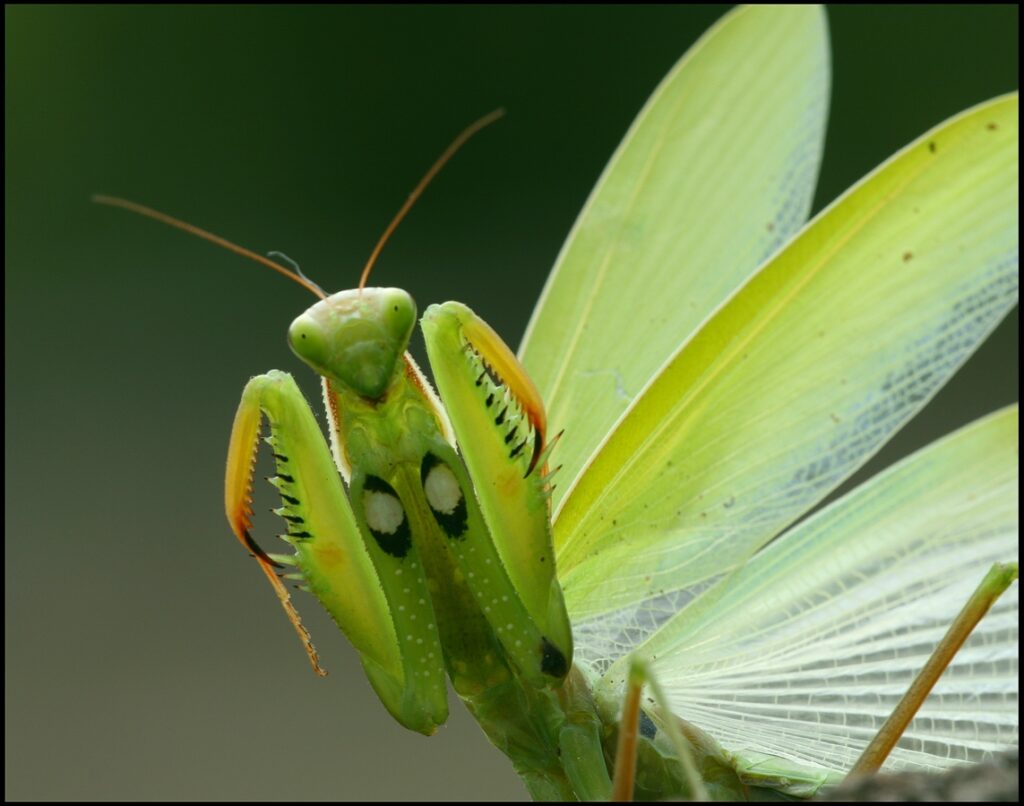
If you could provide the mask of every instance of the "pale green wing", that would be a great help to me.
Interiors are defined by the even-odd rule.
[[[563,467],[556,479],[555,504],[626,407],[666,359],[748,275],[801,227],[809,213],[822,149],[829,89],[829,59],[825,16],[819,7],[745,7],[728,14],[687,52],[652,95],[609,163],[568,238],[531,320],[519,354],[547,407],[550,434],[565,431],[552,461]]]
[[[565,498],[554,523],[558,569],[573,622],[631,607],[646,609],[645,618],[679,592],[693,593],[744,561],[850,475],[916,413],[983,340],[1017,300],[1017,118],[1016,94],[980,105],[935,128],[883,165],[824,212],[732,297],[668,363],[634,403]],[[586,653],[585,625],[580,625],[580,651]]]
[[[993,563],[1014,560],[1018,553],[1018,412],[1016,404],[976,422],[918,452],[863,485],[781,537],[678,614],[636,651],[651,657],[675,713],[709,732],[728,750],[752,756],[761,753],[846,772],[891,711],[953,619]],[[886,768],[939,768],[956,762],[975,761],[1017,743],[1018,586],[1014,583],[982,621],[939,682],[891,756]],[[621,685],[623,661],[611,666],[602,685],[613,689]]]

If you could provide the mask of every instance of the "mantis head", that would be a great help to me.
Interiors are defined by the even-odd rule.
[[[298,357],[321,375],[350,389],[362,397],[376,399],[384,395],[396,372],[402,371],[402,357],[407,347],[416,318],[416,305],[408,293],[398,288],[362,288],[335,293],[316,303],[293,321],[288,333],[289,345]]]

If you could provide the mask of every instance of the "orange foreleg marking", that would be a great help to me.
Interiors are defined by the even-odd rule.
[[[262,415],[259,407],[243,398],[235,418],[229,448],[225,484],[225,503],[226,513],[233,532],[248,551],[252,552],[275,592],[290,621],[298,634],[316,674],[324,677],[327,673],[320,667],[318,656],[310,636],[291,601],[291,597],[274,569],[277,564],[257,545],[250,534],[252,510],[252,482]]]
[[[472,317],[462,322],[463,333],[470,343],[500,380],[519,401],[538,438],[535,442],[533,462],[531,468],[544,448],[546,435],[546,416],[542,400],[533,382],[515,355],[499,336],[488,324],[478,317]]]

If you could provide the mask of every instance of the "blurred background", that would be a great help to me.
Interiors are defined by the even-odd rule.
[[[463,300],[516,345],[557,250],[607,159],[656,82],[726,7],[108,7],[5,6],[5,439],[6,798],[11,799],[523,799],[526,794],[509,765],[456,703],[449,724],[430,740],[401,729],[378,703],[346,642],[311,599],[299,604],[331,676],[317,680],[271,592],[224,522],[221,485],[230,423],[245,380],[271,367],[294,371],[313,402],[319,386],[285,347],[287,324],[311,301],[306,291],[257,266],[168,228],[88,201],[97,192],[126,196],[208,228],[260,252],[283,250],[329,291],[352,286],[377,237],[428,165],[464,125],[499,105],[509,114],[466,147],[425,195],[383,253],[374,281],[407,288],[420,303]],[[830,127],[816,210],[924,129],[971,105],[1018,86],[1018,7],[841,7],[830,10],[834,71]],[[1017,397],[1017,312],[865,473]],[[256,525],[264,545],[272,546],[277,520],[267,514]]]

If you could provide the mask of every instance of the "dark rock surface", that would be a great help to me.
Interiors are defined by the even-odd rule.
[[[843,783],[821,793],[815,800],[822,801],[921,802],[975,802],[979,801],[1002,802],[1017,802],[1019,790],[1019,750],[1012,750],[1001,754],[989,763],[958,766],[938,775],[918,772],[868,775]]]

